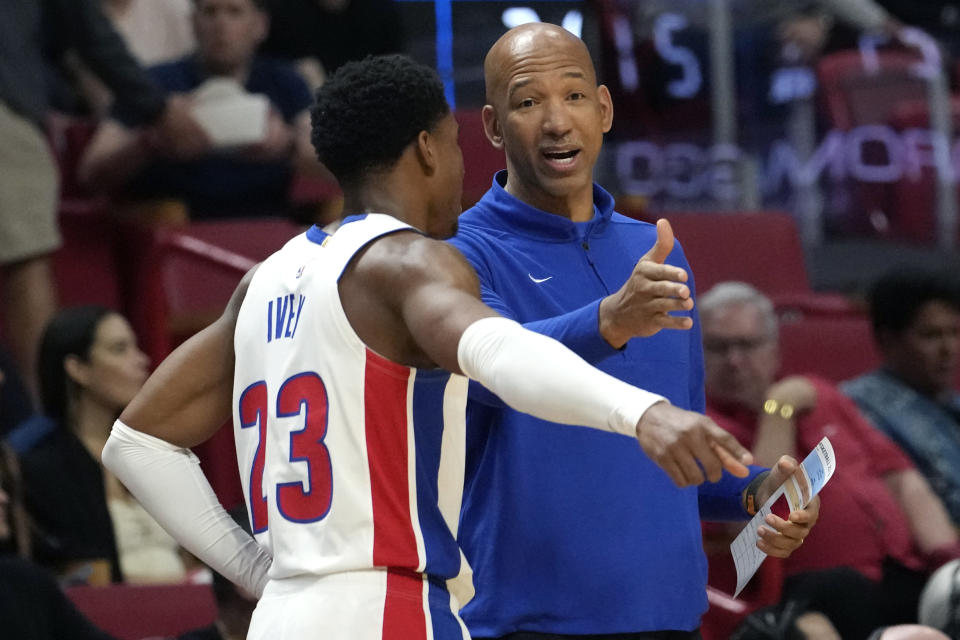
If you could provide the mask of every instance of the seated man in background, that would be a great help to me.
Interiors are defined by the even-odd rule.
[[[777,319],[770,300],[748,284],[731,282],[720,284],[699,298],[703,335],[708,415],[753,452],[758,464],[768,464],[784,453],[800,459],[826,435],[830,438],[837,456],[836,472],[821,497],[831,507],[821,514],[817,535],[784,562],[785,598],[791,598],[793,588],[820,591],[831,583],[806,580],[797,574],[846,567],[858,571],[856,592],[833,600],[834,611],[823,610],[845,639],[864,638],[876,627],[917,621],[917,603],[928,573],[949,559],[960,556],[960,544],[945,509],[921,475],[897,446],[870,425],[847,398],[826,381],[812,377],[795,376],[776,381],[779,360]]]
[[[197,0],[194,21],[197,44],[197,54],[150,69],[155,80],[170,93],[190,94],[194,112],[206,129],[207,139],[199,152],[187,159],[172,157],[169,151],[172,141],[142,130],[128,128],[113,119],[105,121],[96,133],[81,164],[80,179],[96,190],[124,187],[124,194],[139,200],[184,201],[191,217],[198,218],[271,214],[287,209],[287,194],[294,168],[318,167],[310,146],[309,106],[312,98],[305,83],[291,66],[255,55],[257,48],[266,35],[269,21],[260,0]],[[266,96],[268,104],[254,94]]]
[[[909,455],[946,506],[954,523],[960,523],[960,395],[955,388],[960,360],[960,282],[952,275],[916,270],[898,270],[880,278],[871,290],[871,313],[875,341],[884,362],[880,368],[843,384],[842,391],[853,399],[866,416]]]

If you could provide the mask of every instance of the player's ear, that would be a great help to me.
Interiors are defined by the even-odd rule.
[[[438,158],[435,137],[429,131],[423,130],[418,135],[416,143],[416,155],[421,167],[427,175],[432,175],[436,172],[438,165]]]
[[[598,100],[601,116],[602,129],[604,133],[609,132],[612,126],[613,120],[613,107],[612,98],[608,89],[605,85],[598,85]]]
[[[481,113],[485,135],[496,150],[503,150],[503,139],[502,130],[493,105],[486,104],[483,108]]]

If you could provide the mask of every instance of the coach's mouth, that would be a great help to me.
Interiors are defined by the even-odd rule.
[[[578,162],[580,152],[579,148],[553,148],[549,149],[545,149],[541,151],[543,157],[549,166],[557,171],[564,172],[568,171],[576,166]]]

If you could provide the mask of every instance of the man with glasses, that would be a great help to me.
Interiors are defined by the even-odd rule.
[[[855,570],[856,598],[834,598],[836,610],[824,611],[845,638],[865,637],[873,627],[916,621],[918,598],[929,572],[953,557],[960,557],[960,544],[943,505],[903,452],[861,416],[855,405],[825,380],[800,375],[776,380],[780,361],[777,320],[771,301],[748,284],[729,282],[719,284],[698,299],[704,347],[707,414],[753,452],[758,464],[768,464],[784,453],[800,459],[826,435],[832,441],[838,464],[831,482],[823,489],[822,500],[832,507],[820,514],[816,535],[784,561],[786,597],[816,597],[827,582],[813,583],[809,572],[849,567]]]

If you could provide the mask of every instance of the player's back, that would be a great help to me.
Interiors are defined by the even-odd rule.
[[[239,314],[235,336],[234,426],[242,483],[256,539],[270,550],[275,560],[270,572],[271,582],[306,576],[328,576],[373,569],[407,577],[426,574],[421,593],[426,597],[450,579],[450,590],[464,603],[472,594],[468,567],[455,541],[462,492],[466,379],[440,370],[419,370],[392,362],[368,349],[351,327],[339,298],[338,279],[355,254],[377,237],[410,227],[387,215],[350,216],[332,236],[315,227],[293,239],[261,265],[252,279]]]

